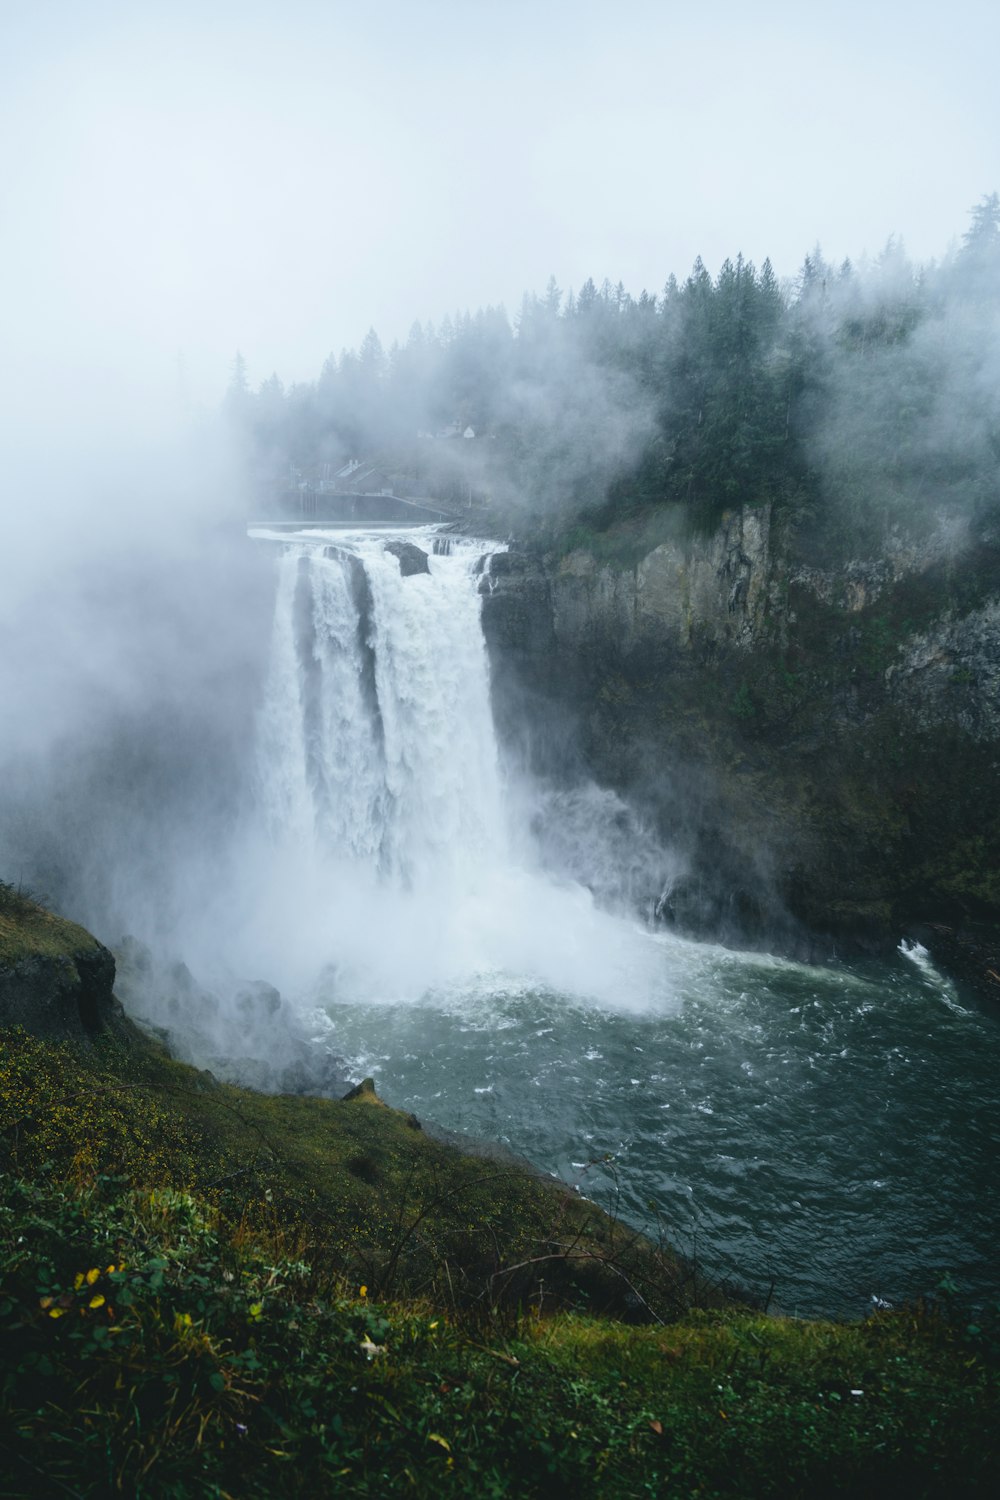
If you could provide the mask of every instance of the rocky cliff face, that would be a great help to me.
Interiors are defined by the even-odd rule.
[[[685,859],[688,873],[673,893],[673,916],[683,928],[721,930],[737,939],[814,932],[883,942],[911,920],[1000,916],[998,765],[1000,758],[1000,545],[988,528],[945,526],[919,542],[891,538],[882,556],[818,567],[806,561],[767,506],[731,512],[712,537],[666,540],[626,561],[610,556],[607,536],[562,557],[514,550],[495,559],[483,583],[485,628],[492,655],[496,716],[510,752],[553,777],[588,773],[644,806]]]
[[[0,1027],[17,1026],[44,1039],[79,1039],[95,1036],[115,1021],[121,1011],[113,995],[115,964],[112,954],[82,928],[20,898],[0,907]]]
[[[649,551],[631,568],[599,563],[586,551],[572,552],[559,564],[552,577],[553,623],[556,636],[560,641],[584,643],[596,632],[612,636],[624,653],[648,644],[684,648],[726,645],[737,650],[747,650],[768,631],[773,615],[771,527],[770,508],[736,511],[713,536],[697,547],[678,541],[664,542]]]

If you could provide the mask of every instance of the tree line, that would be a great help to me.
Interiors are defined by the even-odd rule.
[[[836,524],[873,532],[936,512],[996,504],[999,458],[1000,194],[983,197],[958,248],[932,266],[915,266],[895,239],[872,261],[832,266],[815,249],[792,281],[780,282],[768,259],[759,267],[737,254],[712,275],[699,258],[685,281],[670,277],[661,293],[633,296],[621,285],[587,283],[565,296],[552,278],[543,294],[526,294],[515,319],[493,306],[413,328],[407,340],[386,350],[372,328],[358,348],[329,358],[315,381],[284,388],[276,374],[251,393],[242,359],[237,361],[226,404],[250,446],[258,479],[267,488],[308,484],[352,458],[379,464],[401,491],[487,506],[520,527],[556,530],[580,519],[600,528],[660,506],[674,506],[697,528],[711,528],[728,508],[769,502],[821,532]]]

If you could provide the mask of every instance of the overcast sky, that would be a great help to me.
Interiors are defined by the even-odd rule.
[[[805,5],[802,0],[721,0],[699,7],[662,0],[506,0],[476,5],[467,0],[197,0],[0,0],[0,334],[4,347],[4,412],[25,430],[54,410],[67,420],[175,399],[179,376],[196,403],[216,402],[239,347],[255,384],[276,370],[286,382],[314,378],[327,354],[358,343],[373,324],[387,345],[420,319],[501,301],[514,313],[525,288],[542,290],[550,274],[566,289],[592,276],[656,290],[701,254],[711,270],[737,250],[790,276],[817,240],[831,259],[875,251],[895,232],[918,259],[940,255],[965,227],[969,206],[1000,184],[1000,6],[993,0]]]

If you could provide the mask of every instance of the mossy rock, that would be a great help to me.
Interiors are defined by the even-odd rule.
[[[0,1026],[21,1026],[34,1035],[55,1039],[92,1037],[115,1022],[119,1013],[113,994],[115,967],[113,955],[85,929],[50,912],[5,884],[0,886]]]

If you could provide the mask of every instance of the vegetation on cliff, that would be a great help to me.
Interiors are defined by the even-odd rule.
[[[767,259],[760,268],[736,254],[713,276],[700,259],[683,282],[670,275],[661,294],[630,295],[621,283],[586,284],[566,297],[552,280],[543,296],[526,295],[514,323],[497,307],[447,318],[437,330],[415,326],[407,343],[385,352],[373,330],[358,350],[330,357],[317,381],[284,390],[276,375],[251,394],[241,361],[229,397],[229,411],[245,436],[264,491],[327,493],[342,459],[361,456],[379,463],[380,482],[480,510],[480,518],[563,546],[575,525],[597,534],[667,507],[697,532],[712,532],[730,507],[770,504],[782,513],[801,552],[820,559],[878,550],[893,527],[921,533],[941,511],[967,518],[996,508],[1000,436],[995,407],[995,326],[1000,303],[1000,197],[994,192],[974,207],[961,247],[937,265],[915,266],[895,239],[875,259],[831,266],[815,248],[792,281],[780,282]]]
[[[116,1006],[112,994],[114,963],[111,953],[83,928],[48,911],[20,887],[0,882],[0,1026],[25,1023],[37,1034],[57,1038],[67,1036],[86,1037],[115,1020]]]
[[[21,887],[0,880],[0,968],[10,968],[24,959],[37,958],[63,959],[78,951],[96,951],[100,946],[95,938],[83,928],[54,914]]]
[[[245,1228],[297,1224],[319,1269],[382,1294],[426,1295],[477,1313],[542,1295],[544,1302],[616,1311],[642,1307],[669,1318],[698,1297],[694,1272],[652,1247],[572,1192],[512,1161],[465,1154],[431,1136],[413,1117],[387,1107],[368,1089],[342,1101],[300,1096],[268,1096],[225,1085],[175,1060],[123,1022],[118,1037],[104,1036],[87,1049],[37,1040],[22,1032],[3,1032],[4,1062],[0,1090],[7,1168],[31,1179],[41,1172],[81,1183],[115,1176],[150,1187],[182,1187],[198,1194],[232,1235]]]

